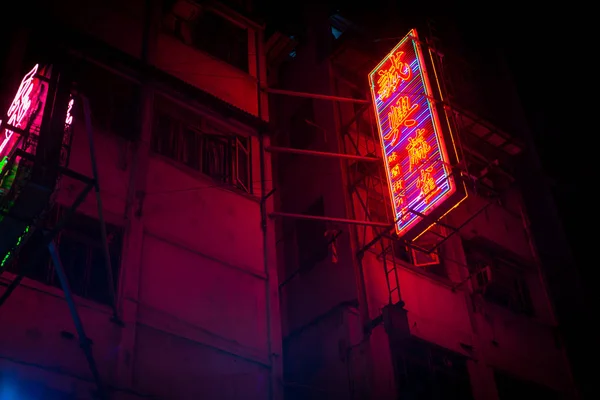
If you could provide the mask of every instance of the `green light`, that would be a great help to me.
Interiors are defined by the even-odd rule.
[[[15,248],[18,248],[22,241],[29,231],[30,228],[29,225],[19,237],[15,246]],[[0,263],[0,268],[2,268],[10,258],[12,254],[12,251],[9,251],[4,257]]]

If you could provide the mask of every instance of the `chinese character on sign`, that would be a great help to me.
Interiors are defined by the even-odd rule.
[[[417,181],[417,186],[420,190],[420,195],[424,200],[425,203],[427,203],[429,198],[436,192],[438,188],[436,183],[432,175],[433,166],[420,170],[420,176]]]
[[[405,195],[401,193],[394,196],[394,200],[395,204],[399,207],[403,206],[405,203]]]
[[[68,106],[66,118],[65,123],[66,127],[68,127],[72,124],[73,118],[72,113],[72,109],[74,104],[74,100],[75,99],[71,98],[68,104]]]
[[[392,152],[388,157],[388,164],[392,164],[394,162],[398,160],[398,156],[396,152]]]
[[[416,120],[408,118],[414,113],[418,107],[418,104],[411,105],[408,96],[401,96],[393,107],[392,106],[388,115],[388,119],[390,126],[390,132],[384,136],[384,140],[390,140],[390,145],[393,146],[398,138],[400,127],[410,127],[416,124]]]
[[[394,193],[398,193],[402,191],[404,188],[404,183],[402,179],[398,179],[398,180],[393,181],[392,186],[392,190]]]
[[[392,178],[395,178],[399,176],[401,172],[400,165],[396,165],[391,169],[390,173]]]
[[[420,163],[426,159],[431,147],[427,142],[423,136],[425,129],[417,129],[416,134],[414,138],[408,138],[409,143],[406,148],[408,152],[410,165],[410,171],[412,171],[414,166],[416,166]]]
[[[396,90],[400,82],[409,80],[412,76],[412,72],[409,64],[402,61],[402,58],[405,52],[398,52],[390,57],[391,63],[392,64],[389,68],[378,72],[379,78],[377,81],[379,87],[378,94],[381,101],[385,100]]]

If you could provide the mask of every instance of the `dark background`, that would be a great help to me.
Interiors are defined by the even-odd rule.
[[[559,10],[548,8],[544,14],[536,17],[515,13],[491,20],[483,19],[473,21],[464,26],[472,35],[487,38],[504,52],[516,83],[518,92],[529,123],[529,128],[554,198],[584,285],[589,296],[593,260],[589,257],[592,236],[595,206],[591,164],[594,149],[593,126],[587,121],[590,117],[584,104],[593,102],[591,92],[586,100],[584,81],[589,86],[589,80],[585,78],[583,65],[588,58],[585,52],[584,35],[576,34],[583,22],[571,19],[567,12],[561,15]]]

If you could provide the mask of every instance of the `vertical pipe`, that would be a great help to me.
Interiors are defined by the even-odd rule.
[[[103,213],[103,205],[101,197],[99,178],[95,153],[95,149],[93,137],[91,117],[88,98],[84,96],[79,96],[83,101],[85,125],[88,137],[91,164],[94,181],[94,186],[101,232],[101,236],[104,255],[106,272],[107,276],[110,299],[113,313],[112,318],[113,322],[121,322],[117,312],[116,303],[115,286],[108,242],[107,237],[106,225]]]
[[[55,245],[53,241],[48,242],[48,249],[53,262],[55,271],[59,279],[62,288],[78,334],[80,345],[83,350],[98,389],[99,394],[101,399],[105,399],[106,395],[92,351],[89,338],[87,337],[69,286],[68,281]]]
[[[124,325],[119,343],[119,347],[116,376],[121,386],[130,387],[135,384],[132,358],[136,356],[136,346],[139,290],[142,267],[143,239],[144,235],[143,220],[143,202],[146,189],[146,183],[150,153],[149,149],[152,130],[154,99],[154,92],[152,80],[147,68],[141,67],[140,72],[141,77],[137,104],[136,127],[138,134],[130,144],[131,148],[126,199],[124,211],[125,233],[118,291],[118,309]],[[156,54],[156,47],[160,17],[160,6],[156,0],[145,0],[144,20],[142,30],[142,40],[140,44],[142,66],[153,66]]]
[[[266,280],[265,288],[266,294],[266,313],[267,335],[267,350],[270,363],[269,386],[269,399],[273,400],[275,396],[274,386],[278,383],[274,381],[274,362],[272,344],[272,335],[271,322],[272,318],[271,311],[271,296],[270,285],[271,279],[269,271],[268,252],[268,243],[266,198],[267,194],[265,185],[267,181],[265,167],[265,157],[264,134],[262,124],[263,119],[262,112],[262,83],[260,67],[260,48],[259,33],[255,31],[254,37],[256,66],[257,88],[257,112],[260,124],[259,129],[259,160],[261,196],[260,206],[261,208],[261,226],[263,237],[263,263]]]

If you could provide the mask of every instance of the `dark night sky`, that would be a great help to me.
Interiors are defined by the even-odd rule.
[[[551,186],[572,248],[580,264],[587,260],[585,256],[586,241],[585,232],[581,229],[587,225],[584,220],[590,220],[592,214],[581,209],[581,197],[585,196],[583,183],[590,175],[589,165],[591,150],[590,141],[582,143],[576,140],[579,132],[586,132],[585,121],[581,117],[573,118],[573,113],[584,117],[583,108],[577,109],[576,101],[582,76],[577,71],[568,79],[566,84],[553,85],[560,77],[568,74],[569,54],[577,55],[576,37],[568,35],[569,28],[578,25],[569,23],[570,19],[549,9],[542,19],[512,15],[492,21],[484,20],[470,26],[496,41],[506,54],[533,136],[544,169],[550,179]],[[582,268],[584,280],[589,271]],[[563,49],[574,50],[565,53]]]
[[[485,5],[470,7],[478,17],[463,14],[462,24],[468,36],[485,43],[499,47],[505,54],[522,102],[543,168],[548,176],[561,220],[578,267],[588,301],[596,297],[591,290],[593,258],[591,250],[595,247],[592,242],[595,216],[594,188],[585,182],[593,182],[591,165],[597,128],[588,122],[594,114],[589,114],[587,104],[593,104],[593,89],[589,86],[590,80],[585,67],[590,60],[590,47],[585,45],[588,30],[594,26],[585,23],[581,13],[574,18],[576,7],[556,9],[550,8],[529,10],[523,13],[520,8],[503,3],[503,9],[486,12]],[[591,197],[591,204],[586,204],[585,197]]]

